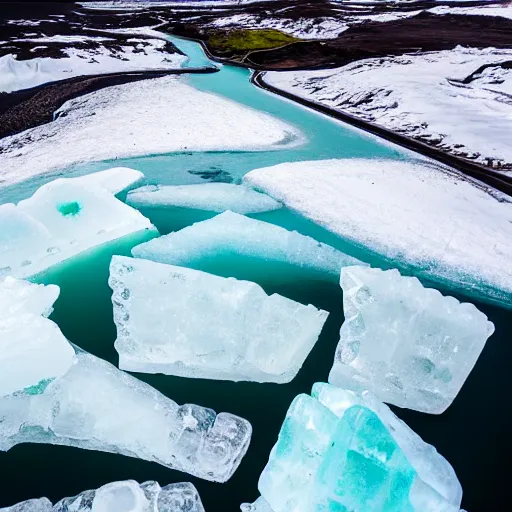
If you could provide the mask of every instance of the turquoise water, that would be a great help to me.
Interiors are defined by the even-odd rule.
[[[252,423],[254,430],[251,446],[239,469],[227,484],[213,484],[145,461],[99,452],[44,445],[21,445],[0,456],[0,467],[4,468],[0,482],[0,508],[25,499],[46,495],[54,501],[115,480],[132,478],[141,482],[153,478],[163,484],[190,480],[198,489],[208,512],[229,512],[238,510],[239,503],[256,499],[258,477],[266,462],[290,403],[298,393],[310,393],[313,382],[325,381],[332,363],[340,326],[343,321],[341,290],[337,284],[318,280],[312,275],[288,273],[284,268],[254,267],[262,263],[232,260],[214,262],[206,256],[198,266],[223,275],[251,276],[270,293],[276,292],[304,303],[311,303],[331,313],[319,340],[296,378],[288,385],[225,382],[140,374],[136,375],[179,403],[194,403],[243,416]],[[267,112],[300,128],[309,141],[302,146],[281,151],[180,153],[93,163],[35,178],[17,186],[0,190],[0,202],[15,201],[27,196],[44,183],[62,175],[79,175],[115,166],[133,167],[145,173],[149,182],[168,184],[200,183],[206,180],[237,181],[249,170],[288,161],[346,157],[414,158],[413,154],[328,118],[258,89],[249,83],[249,71],[224,65],[219,73],[184,77],[196,88],[224,95],[255,109]],[[512,358],[512,345],[509,338],[512,326],[509,312],[487,305],[478,304],[496,325],[496,331],[454,404],[441,416],[431,416],[399,409],[396,413],[428,442],[433,444],[454,466],[465,490],[463,506],[472,512],[480,510],[505,510],[498,504],[507,497],[507,488],[506,453],[511,428],[509,362]],[[111,292],[107,283],[111,254],[130,254],[131,246],[144,240],[143,236],[133,236],[91,251],[40,276],[39,281],[58,284],[62,290],[52,316],[69,340],[86,350],[117,365],[114,343],[116,332],[112,317]],[[362,248],[352,247],[303,218],[285,210],[261,214],[259,218],[298,230],[369,261],[386,264]],[[170,217],[160,209],[144,210],[164,234],[210,216],[200,211],[181,211]],[[173,42],[191,56],[190,66],[210,64],[198,44],[171,37]]]

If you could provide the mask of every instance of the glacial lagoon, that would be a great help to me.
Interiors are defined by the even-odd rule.
[[[198,490],[206,510],[237,510],[240,503],[254,501],[258,495],[257,482],[274,443],[289,405],[298,393],[309,393],[314,382],[325,382],[331,367],[343,320],[341,290],[336,282],[319,281],[315,275],[287,273],[278,267],[272,271],[251,271],[259,276],[256,280],[268,294],[276,293],[330,312],[321,336],[296,378],[286,385],[189,379],[160,375],[136,374],[137,378],[149,384],[179,403],[192,403],[235,414],[249,420],[253,427],[253,438],[248,452],[234,476],[225,484],[210,483],[145,461],[104,453],[50,445],[20,445],[0,455],[3,482],[0,507],[33,497],[47,496],[53,501],[117,480],[134,479],[140,482],[156,480],[163,486],[174,482],[191,481]],[[194,87],[225,96],[256,109],[267,112],[301,129],[309,142],[296,148],[257,152],[218,152],[170,154],[92,163],[37,178],[13,187],[0,190],[0,202],[18,201],[27,197],[43,184],[62,175],[78,176],[116,166],[132,167],[143,172],[148,183],[179,185],[215,181],[236,183],[250,170],[284,162],[348,157],[413,159],[419,156],[261,90],[250,83],[250,73],[245,69],[222,65],[218,74],[192,75],[186,78]],[[432,416],[397,408],[392,410],[427,442],[433,445],[453,465],[464,491],[462,506],[469,510],[484,510],[489,485],[506,490],[506,478],[494,463],[507,443],[510,411],[506,405],[509,395],[508,368],[512,355],[510,340],[512,321],[510,311],[481,303],[476,304],[497,327],[455,402],[442,416]],[[116,331],[112,316],[111,290],[108,285],[109,265],[112,254],[129,255],[132,247],[147,240],[151,235],[133,235],[86,252],[42,274],[38,282],[60,285],[61,293],[51,317],[72,343],[116,365],[118,356],[114,348]],[[367,262],[388,266],[392,263],[345,242],[296,214],[283,209],[258,215],[259,219],[269,221],[314,237]],[[211,215],[198,211],[179,211],[171,219],[162,209],[148,208],[143,211],[164,235]],[[204,261],[209,272],[241,276],[258,263],[234,258],[228,261]],[[172,37],[172,41],[190,57],[189,66],[210,65],[199,44]],[[267,279],[267,274],[281,275],[279,280]],[[463,296],[449,291],[462,301]]]

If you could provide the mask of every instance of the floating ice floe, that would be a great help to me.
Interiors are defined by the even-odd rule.
[[[0,398],[20,390],[30,394],[45,386],[52,380],[65,374],[69,369],[74,358],[74,351],[56,325],[45,318],[52,311],[52,307],[59,294],[59,289],[56,285],[43,286],[8,277],[0,283]]]
[[[462,493],[461,487],[451,466],[433,447],[427,444],[404,423],[395,416],[388,407],[380,403],[367,392],[360,394],[323,384],[315,384],[312,396],[302,394],[296,397],[289,409],[267,465],[261,474],[258,486],[262,496],[253,506],[245,505],[241,509],[247,511],[297,512],[317,510],[350,510],[356,512],[379,511],[459,512]]]
[[[216,265],[216,259],[228,262],[226,269],[229,276],[247,278],[258,273],[268,277],[275,273],[276,279],[283,278],[284,272],[293,269],[314,274],[317,278],[330,281],[337,280],[342,266],[362,264],[358,260],[314,239],[269,223],[249,218],[229,211],[227,211],[213,218],[139,245],[132,249],[133,256],[158,262],[194,268],[207,271]],[[236,266],[232,264],[232,260],[250,259],[239,275]],[[273,272],[272,265],[276,267]]]
[[[177,483],[168,485],[162,488],[156,481],[150,481],[140,484],[132,480],[108,483],[96,490],[85,491],[74,497],[63,499],[54,505],[46,498],[35,499],[22,502],[10,507],[0,509],[0,512],[205,512],[196,488],[190,483]]]
[[[58,179],[42,186],[28,199],[19,202],[17,206],[11,203],[0,205],[0,275],[12,275],[18,277],[29,277],[82,252],[94,247],[136,232],[149,231],[156,231],[148,219],[132,208],[115,198],[111,193],[133,181],[136,171],[132,171],[122,178],[119,168],[94,175],[70,179]]]
[[[213,481],[227,481],[237,468],[249,445],[252,429],[246,420],[227,413],[216,414],[213,410],[190,404],[180,406],[148,385],[117,369],[110,364],[69,344],[55,323],[44,317],[28,313],[21,313],[6,319],[0,318],[0,383],[0,450],[5,451],[20,443],[49,443],[122,454],[151,461]]]
[[[137,208],[144,207],[181,207],[216,212],[222,212],[229,210],[241,214],[255,214],[279,209],[283,206],[272,198],[242,185],[223,183],[206,183],[202,184],[175,186],[159,186],[151,185],[139,188],[129,192],[126,200],[128,204]]]
[[[55,120],[0,140],[0,180],[3,186],[11,185],[29,178],[52,170],[69,168],[75,164],[173,152],[242,150],[246,151],[273,150],[294,147],[304,143],[305,137],[299,129],[268,114],[252,109],[221,96],[197,90],[179,78],[163,77],[104,88],[64,103],[55,114]]]
[[[505,197],[491,191],[443,167],[415,161],[346,159],[290,163],[253,171],[245,176],[245,182],[254,186],[342,238],[381,254],[396,267],[414,272],[414,275],[455,288],[469,295],[512,307],[512,204]]]
[[[277,294],[269,296],[255,283],[220,277],[195,270],[138,259],[114,256],[111,263],[109,283],[113,291],[114,318],[118,333],[115,345],[120,357],[118,366],[125,370],[200,378],[285,383],[293,379],[316,342],[329,313],[310,305],[306,306]]]
[[[381,400],[398,406],[435,414],[442,413],[454,400],[474,366],[489,337],[494,331],[494,325],[471,303],[461,303],[453,297],[443,295],[437,290],[423,287],[416,277],[402,277],[397,270],[384,271],[367,267],[355,267],[342,268],[341,275],[345,321],[340,330],[340,340],[336,351],[335,360],[329,376],[329,382],[342,387],[354,387],[360,390],[369,389]]]

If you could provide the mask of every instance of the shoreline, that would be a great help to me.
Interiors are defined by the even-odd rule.
[[[265,71],[254,71],[251,80],[254,85],[262,89],[290,100],[340,121],[344,122],[410,150],[452,167],[470,177],[478,180],[512,197],[512,177],[497,172],[487,167],[461,158],[417,140],[400,134],[381,126],[363,120],[350,114],[342,112],[321,104],[301,97],[280,89],[269,84],[264,81]]]
[[[117,72],[92,75],[83,75],[63,80],[48,82],[29,89],[0,94],[0,139],[16,134],[52,121],[56,112],[65,102],[102,89],[111,86],[171,75],[196,74],[206,74],[219,72],[218,68],[212,67],[135,71]]]

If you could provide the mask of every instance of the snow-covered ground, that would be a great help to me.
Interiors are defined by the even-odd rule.
[[[493,195],[445,168],[420,162],[403,162],[391,160],[347,159],[289,163],[252,171],[244,177],[244,182],[266,193],[335,234],[371,249],[394,261],[394,265],[414,265],[416,275],[443,282],[481,296],[493,297],[512,305],[512,204],[497,192]]]
[[[267,114],[256,111],[220,96],[199,91],[188,85],[182,78],[164,77],[106,88],[67,102],[57,112],[55,121],[0,140],[0,181],[3,186],[19,182],[31,176],[86,161],[96,161],[178,151],[238,150],[266,150],[304,143],[304,138],[299,130]]]
[[[460,156],[466,156],[478,162],[489,164],[503,172],[512,164],[512,69],[502,69],[497,64],[512,60],[512,50],[458,48],[454,50],[362,60],[337,69],[314,71],[269,72],[264,77],[266,82],[278,88],[379,125],[413,138],[421,140]],[[494,64],[465,85],[460,82],[486,64]]]
[[[62,48],[67,57],[59,58],[41,57],[25,60],[17,60],[16,55],[8,54],[0,57],[0,92],[10,92],[32,87],[49,82],[78,76],[117,72],[137,71],[159,69],[180,69],[188,58],[177,53],[170,53],[165,49],[167,42],[161,39],[132,38],[127,40],[128,45],[118,45],[100,46],[96,48]],[[110,40],[104,37],[89,38],[82,36],[55,36],[51,37],[28,38],[20,39],[14,42],[50,43],[59,43],[89,42],[100,43]]]
[[[456,7],[440,6],[429,9],[428,12],[436,14],[452,14],[469,15],[492,16],[507,18],[512,20],[512,2],[501,5],[493,4],[488,6]]]
[[[227,27],[231,28],[262,29],[276,29],[298,38],[303,39],[327,39],[336,38],[351,26],[369,21],[384,22],[396,20],[415,16],[422,11],[413,11],[395,12],[364,15],[359,16],[345,15],[337,17],[303,18],[297,19],[259,16],[251,14],[237,14],[227,17],[220,18],[212,22],[210,26],[214,28]]]

